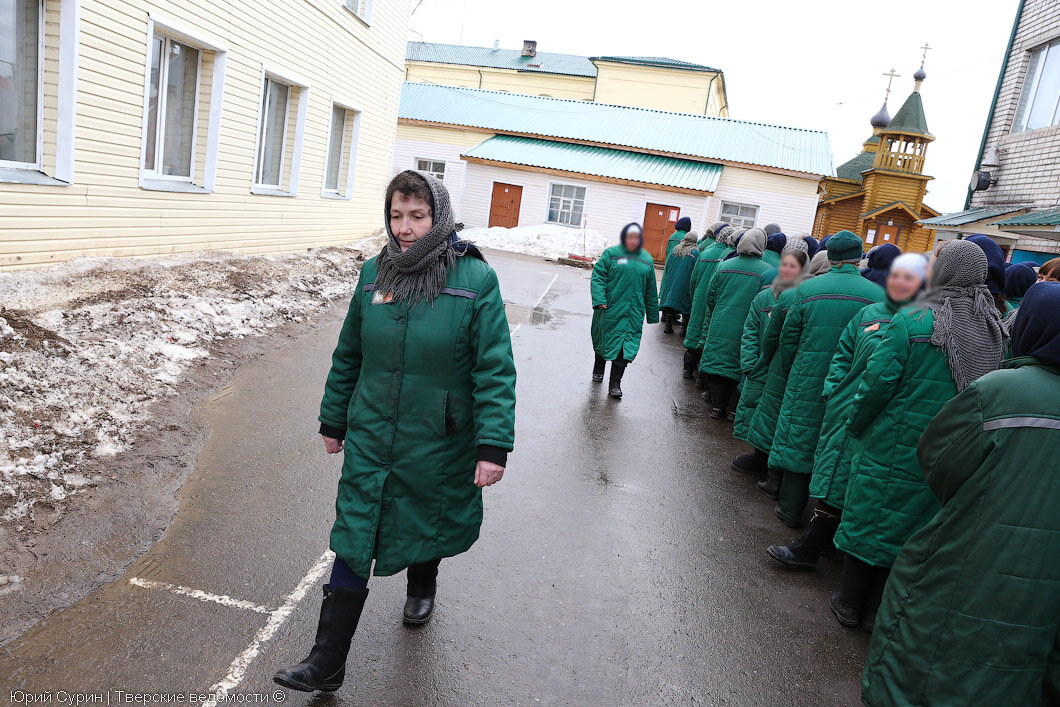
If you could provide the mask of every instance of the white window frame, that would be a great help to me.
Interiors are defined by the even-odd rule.
[[[354,169],[356,163],[358,147],[361,113],[358,109],[354,108],[351,101],[333,98],[331,102],[332,113],[329,117],[329,122],[327,136],[328,143],[322,179],[321,195],[324,198],[349,200],[353,197]],[[345,181],[340,170],[339,185],[344,187],[340,190],[332,190],[327,188],[327,165],[330,158],[330,140],[332,127],[333,109],[342,108],[346,113],[342,145],[339,147],[345,146],[347,135],[350,139],[350,146],[348,155],[343,155],[346,159],[345,172]]]
[[[159,68],[159,91],[156,115],[155,146],[146,145],[148,111],[144,112],[144,141],[141,160],[141,169],[146,180],[154,180],[193,183],[196,173],[198,142],[198,129],[203,55],[200,48],[178,40],[163,32],[153,32],[151,38],[162,40]],[[165,174],[158,169],[161,158],[162,160],[166,103],[165,79],[168,78],[167,57],[167,49],[172,42],[195,49],[198,53],[195,71],[196,72],[191,141],[192,146],[189,165],[189,176],[171,175]],[[155,167],[150,170],[145,167],[150,148],[154,150]],[[148,80],[150,83],[150,48],[147,55],[148,69]]]
[[[736,228],[754,228],[759,220],[762,206],[754,204],[724,200],[719,203],[718,220],[729,224]],[[730,206],[751,208],[755,209],[755,214],[753,222],[749,225],[738,224],[732,223],[725,219],[730,218],[724,212],[726,206]],[[736,218],[745,219],[745,217],[739,216]]]
[[[258,99],[258,118],[255,135],[253,171],[251,177],[250,193],[273,196],[296,197],[299,185],[299,176],[308,102],[309,84],[287,72],[263,65],[261,73],[260,88]],[[263,122],[265,118],[264,107],[265,93],[268,78],[298,89],[297,109],[293,153],[291,157],[290,177],[288,185],[284,188],[284,177],[287,154],[287,127],[290,121],[291,98],[289,93],[284,125],[285,133],[281,148],[281,173],[279,186],[259,184],[257,180],[260,169],[259,162]]]
[[[417,171],[424,171],[438,178],[436,173],[432,170],[421,170],[419,166],[420,162],[439,163],[443,165],[442,177],[438,179],[444,183],[444,176],[448,168],[447,160],[434,158],[414,157],[414,162],[413,169]]]
[[[39,14],[38,18],[37,67],[37,83],[34,150],[36,159],[32,162],[27,162],[0,160],[0,168],[40,171],[43,165],[43,151],[44,145],[43,132],[45,106],[44,73],[46,42],[46,0],[37,0]]]
[[[1038,97],[1037,95],[1045,65],[1051,52],[1060,52],[1060,38],[1056,38],[1035,48],[1027,53],[1028,71],[1032,57],[1037,53],[1043,52],[1039,63],[1039,70],[1033,78],[1033,85],[1028,85],[1028,76],[1024,76],[1013,119],[1013,124],[1010,132],[1014,134],[1037,130],[1060,125],[1060,90],[1054,100],[1052,116],[1049,124],[1032,128],[1026,127],[1030,114]],[[1019,114],[1022,107],[1023,115]]]
[[[585,214],[589,191],[588,187],[571,182],[565,181],[549,181],[548,191],[546,195],[546,208],[545,223],[572,228],[581,228],[585,218]],[[549,220],[549,212],[551,208],[552,191],[554,186],[570,186],[575,188],[584,190],[584,195],[582,199],[582,209],[578,223],[565,224],[558,221],[553,221]]]
[[[359,5],[362,0],[343,0],[343,6],[352,14],[367,25],[371,24],[373,0],[363,0],[365,7],[363,15],[356,10],[354,6]]]
[[[215,190],[220,138],[220,127],[223,110],[223,97],[228,49],[211,36],[188,27],[164,14],[152,11],[147,20],[147,38],[145,48],[145,74],[139,187],[147,190],[211,193]],[[147,141],[151,80],[151,68],[150,64],[151,46],[156,34],[195,48],[200,52],[196,80],[196,97],[191,168],[189,178],[161,174],[146,169]],[[206,154],[204,155],[202,184],[196,184],[198,152],[198,129],[201,95],[203,51],[213,52],[213,67],[207,124]],[[160,119],[163,105],[160,100]],[[156,139],[162,134],[156,130]]]

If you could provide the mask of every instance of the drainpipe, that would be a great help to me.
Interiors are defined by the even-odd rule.
[[[482,90],[483,80],[483,75],[481,69],[478,69],[479,81],[478,88]]]
[[[706,101],[704,115],[709,115],[709,105],[713,84],[718,77],[719,73],[715,73],[712,77],[708,85],[708,93]]]
[[[1014,43],[1024,7],[1024,0],[1020,0],[1007,47],[1005,57],[1003,61],[990,107],[987,121],[984,130],[975,165],[975,170],[979,170],[981,166],[981,161],[984,154],[989,132],[993,122],[998,101],[999,94],[1008,66]],[[965,210],[969,209],[973,191],[969,185],[964,206]]]

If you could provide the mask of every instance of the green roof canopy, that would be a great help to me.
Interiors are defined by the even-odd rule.
[[[1013,206],[1004,206],[1000,207],[981,207],[969,209],[959,212],[947,214],[919,221],[920,224],[930,226],[958,226],[1022,210],[1027,207]]]
[[[996,222],[992,224],[1000,227],[1011,226],[1060,226],[1060,208],[1051,208],[1047,209],[1031,211],[1023,215]]]
[[[723,167],[715,164],[652,155],[623,150],[529,138],[502,135],[493,137],[464,153],[464,157],[557,170],[712,193],[716,189]]]
[[[926,122],[921,95],[913,91],[895,115],[887,127],[881,131],[887,133],[900,132],[933,137],[929,131]]]
[[[672,68],[696,71],[719,72],[720,70],[707,66],[673,59],[664,57],[642,57],[620,56],[600,56],[591,58],[592,60],[666,68]]]

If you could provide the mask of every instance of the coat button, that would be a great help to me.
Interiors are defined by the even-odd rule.
[[[402,316],[397,319],[397,323],[403,325],[405,322],[405,317]]]

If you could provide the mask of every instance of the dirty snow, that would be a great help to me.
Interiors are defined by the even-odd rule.
[[[179,391],[183,373],[225,340],[261,335],[284,323],[304,321],[335,299],[352,293],[363,257],[379,251],[382,240],[376,237],[347,247],[326,247],[295,255],[255,256],[209,252],[157,260],[81,258],[46,269],[0,273],[0,522],[21,529],[38,506],[60,512],[70,496],[101,481],[86,474],[83,467],[92,459],[112,457],[127,449],[137,428],[144,423],[148,404]],[[0,592],[17,580],[0,577]]]
[[[532,225],[513,228],[494,227],[490,228],[469,228],[460,232],[460,239],[471,241],[481,247],[555,259],[573,254],[596,258],[608,247],[615,244],[595,230],[589,229],[584,230],[551,224]]]

